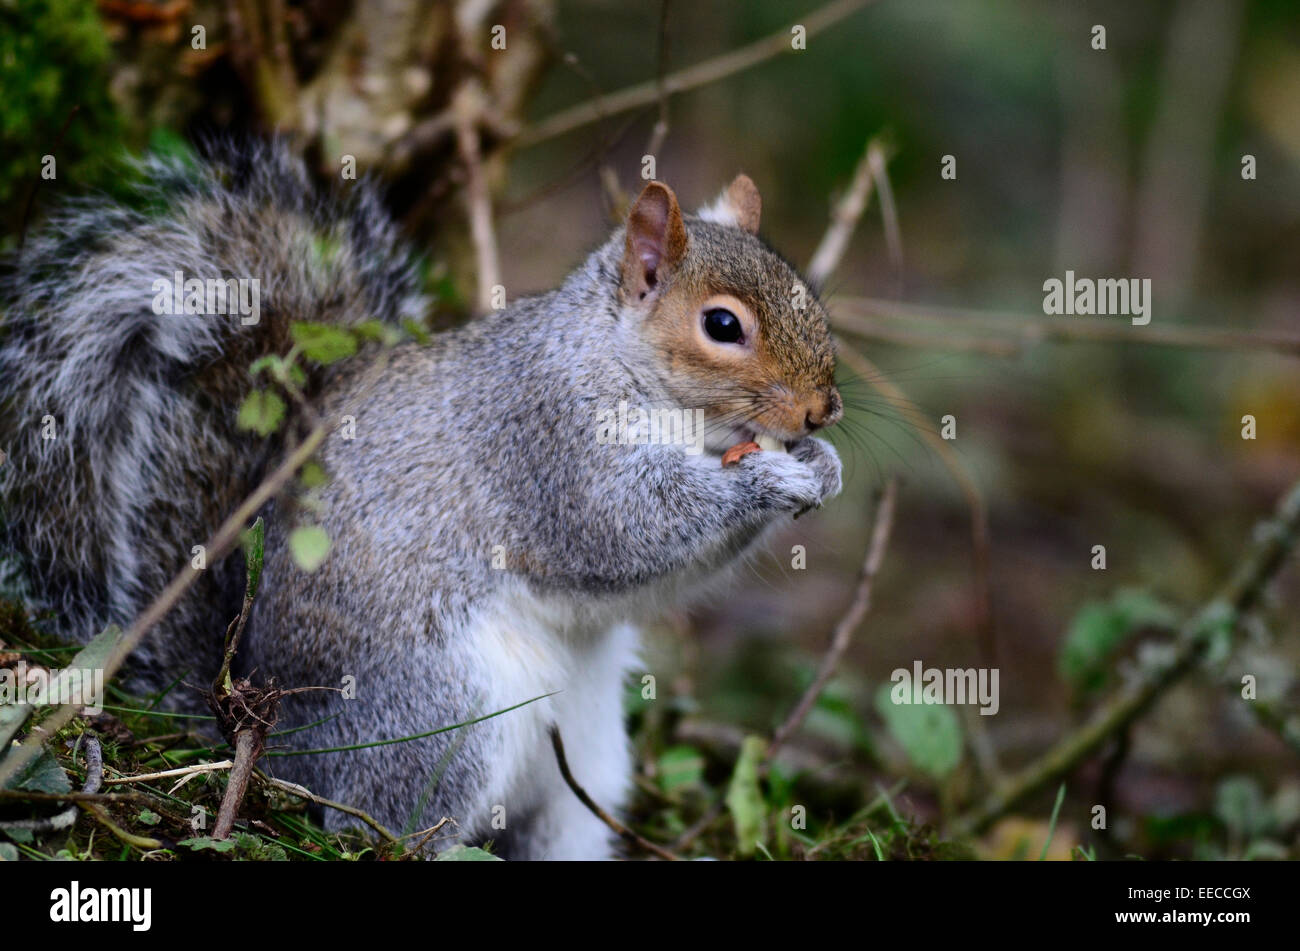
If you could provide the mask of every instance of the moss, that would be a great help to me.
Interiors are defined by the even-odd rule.
[[[31,190],[39,181],[41,191],[75,192],[107,183],[122,147],[120,120],[108,91],[110,45],[97,16],[93,0],[0,0],[0,131],[0,234],[12,241],[21,229],[24,210]],[[51,153],[55,158],[54,179],[41,180],[43,157]],[[55,148],[65,126],[62,142]]]

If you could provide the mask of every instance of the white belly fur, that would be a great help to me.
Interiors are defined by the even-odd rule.
[[[489,780],[473,816],[464,816],[463,826],[486,838],[501,837],[519,849],[520,842],[511,836],[511,820],[526,822],[522,858],[608,858],[611,833],[582,805],[559,774],[548,730],[552,722],[559,727],[574,778],[608,811],[618,811],[630,786],[631,758],[623,720],[624,677],[638,665],[638,632],[632,625],[603,618],[580,618],[582,611],[562,603],[544,603],[528,592],[515,587],[476,617],[465,642],[479,657],[476,669],[495,672],[480,706],[485,713],[504,709],[547,693],[553,695],[500,715],[493,721],[500,734],[500,747],[493,752]]]

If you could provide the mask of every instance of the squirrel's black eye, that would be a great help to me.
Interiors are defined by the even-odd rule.
[[[742,328],[739,320],[734,313],[724,308],[712,308],[704,313],[704,327],[709,336],[716,341],[724,343],[737,343],[742,341]]]

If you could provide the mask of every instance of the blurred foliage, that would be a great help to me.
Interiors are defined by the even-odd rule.
[[[0,233],[11,235],[18,232],[29,192],[41,178],[43,156],[53,152],[62,130],[66,129],[57,157],[56,177],[83,189],[105,182],[122,146],[120,125],[108,86],[109,45],[92,0],[0,0],[0,167]]]

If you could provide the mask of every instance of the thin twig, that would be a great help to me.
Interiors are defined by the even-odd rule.
[[[567,108],[519,131],[513,142],[517,147],[527,147],[567,133],[601,119],[654,103],[659,99],[661,87],[669,95],[680,93],[723,79],[791,50],[792,24],[762,39],[738,49],[672,73],[660,81],[650,80],[611,94]],[[849,16],[874,0],[834,0],[801,20],[809,38]]]
[[[883,146],[878,143],[872,143],[868,149],[866,158],[880,198],[882,220],[888,253],[894,278],[894,292],[896,297],[902,295],[904,263],[902,239],[897,209],[887,169],[888,157]]]
[[[437,832],[441,830],[445,825],[452,821],[449,817],[444,817],[426,832],[418,832],[404,838],[413,837],[416,835],[421,835],[421,839],[412,846],[406,848],[403,857],[413,857],[418,855],[420,851],[424,848]]]
[[[979,834],[1031,794],[1062,780],[1109,738],[1139,719],[1168,688],[1192,670],[1206,652],[1216,632],[1234,632],[1244,614],[1254,607],[1268,582],[1274,577],[1295,546],[1300,529],[1300,482],[1295,483],[1281,499],[1273,518],[1258,524],[1236,570],[1214,598],[1181,626],[1171,657],[1149,667],[1138,679],[1117,691],[1082,728],[1063,738],[1057,745],[1012,778],[954,824],[957,835]]]
[[[656,163],[669,131],[669,96],[665,81],[669,59],[668,38],[668,27],[670,8],[670,0],[661,0],[658,36],[658,49],[656,74],[658,109],[658,115],[645,150],[644,154],[655,157]]]
[[[776,755],[801,724],[832,675],[850,640],[852,634],[869,609],[872,588],[886,549],[893,522],[896,497],[896,480],[891,478],[887,483],[876,513],[876,520],[853,600],[848,610],[835,627],[829,647],[812,682],[766,748],[759,768],[762,773],[767,772]],[[703,815],[672,844],[674,848],[680,850],[688,846],[721,816],[726,802],[719,798],[706,810]]]
[[[279,779],[259,775],[258,778],[264,783],[320,805],[354,816],[367,824],[390,843],[397,843],[401,839],[367,813],[355,807],[320,796],[300,785]],[[441,822],[436,828],[441,827]]]
[[[493,288],[501,283],[501,271],[498,247],[494,231],[490,190],[484,173],[477,120],[484,97],[483,91],[474,83],[466,82],[457,91],[452,106],[455,117],[458,150],[466,175],[465,199],[477,269],[477,308],[481,314],[491,309]]]
[[[794,708],[775,733],[764,755],[764,760],[769,761],[801,725],[833,674],[839,662],[849,645],[853,634],[869,610],[874,583],[885,554],[893,524],[898,482],[892,477],[886,484],[876,514],[874,529],[860,573],[854,597],[848,609],[835,626],[830,645],[824,655],[814,678]]]
[[[1267,331],[1239,331],[1205,327],[1160,325],[1135,326],[1107,318],[1047,316],[955,308],[863,297],[838,296],[833,299],[837,317],[833,321],[849,332],[871,334],[875,328],[843,320],[844,315],[899,321],[911,324],[928,324],[946,333],[957,327],[968,334],[987,329],[1001,335],[1001,342],[1022,348],[1040,342],[1121,342],[1133,345],[1153,345],[1217,351],[1273,351],[1290,356],[1300,356],[1300,334]],[[942,347],[945,339],[936,335],[933,346]]]
[[[838,298],[833,298],[831,322],[834,328],[858,338],[922,349],[967,352],[1002,358],[1017,357],[1025,348],[1019,343],[996,338],[965,335],[949,332],[941,334],[917,333],[855,314],[842,312]]]
[[[233,765],[233,761],[228,759],[213,763],[200,764],[145,774],[107,778],[103,781],[105,785],[118,785],[189,776],[193,774],[230,769]]]
[[[77,805],[107,828],[113,835],[125,844],[148,851],[158,849],[165,848],[165,844],[160,840],[155,838],[136,835],[122,828],[116,824],[99,804],[91,802],[82,802]]]
[[[836,202],[832,211],[831,222],[807,266],[806,273],[809,282],[815,287],[823,287],[840,263],[858,223],[869,204],[873,182],[871,162],[875,140],[871,139],[867,144],[856,166],[849,187],[841,198]]]
[[[549,730],[558,765],[562,775],[569,787],[588,809],[622,839],[639,848],[667,861],[679,861],[679,856],[644,838],[620,822],[598,805],[575,779],[570,770],[558,726],[552,724]]]
[[[865,382],[899,408],[900,414],[914,425],[923,439],[928,443],[956,481],[965,499],[970,514],[975,595],[975,620],[982,651],[990,663],[997,656],[992,617],[989,572],[990,560],[987,510],[981,492],[961,459],[948,443],[933,428],[929,419],[901,388],[892,383],[872,361],[841,338],[837,338],[837,353]]]

